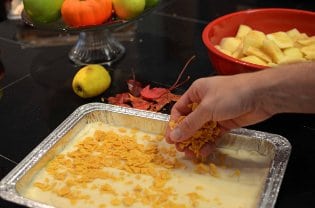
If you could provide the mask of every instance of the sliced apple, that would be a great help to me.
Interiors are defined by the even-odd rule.
[[[244,46],[243,47],[245,51],[249,46],[250,46],[258,48],[262,47],[264,41],[266,37],[264,33],[256,30],[251,30],[244,38],[244,43],[243,41]]]
[[[241,40],[237,38],[233,37],[225,37],[227,38],[223,38],[220,43],[220,47],[225,50],[230,51],[232,53],[240,46],[241,42]]]
[[[245,37],[251,30],[252,32],[252,28],[246,25],[241,24],[238,29],[236,36],[236,38],[240,38],[241,39]]]
[[[275,44],[281,49],[293,47],[294,43],[293,41],[287,33],[283,32],[277,32],[269,34],[266,35],[267,39],[274,41]]]
[[[250,56],[248,56],[241,58],[241,60],[247,62],[259,65],[267,66],[267,63],[263,61],[263,60],[256,56],[252,55]]]
[[[301,52],[304,54],[306,59],[309,60],[315,60],[315,44],[311,44],[313,45],[303,47],[302,49],[301,47]]]
[[[279,48],[277,44],[274,43],[274,41],[266,39],[263,44],[262,49],[273,61],[275,63],[279,63],[281,59],[282,59],[284,55],[280,48]]]
[[[266,53],[265,53],[261,50],[260,49],[249,46],[244,52],[244,54],[249,55],[247,56],[253,55],[258,57],[268,63],[273,61],[272,60]]]

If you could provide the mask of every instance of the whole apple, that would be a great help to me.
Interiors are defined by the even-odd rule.
[[[33,22],[44,23],[49,23],[55,21],[59,19],[61,15],[61,7],[64,0],[23,0],[24,7],[25,11],[29,17],[30,17]]]
[[[117,16],[122,19],[129,20],[134,18],[141,14],[144,11],[145,7],[146,0],[112,0],[113,4],[114,10]]]
[[[145,6],[146,8],[150,8],[156,6],[159,2],[159,0],[146,0],[146,5]]]
[[[76,73],[73,79],[72,84],[73,91],[79,96],[83,98],[89,98],[94,97],[99,95],[109,88],[109,87],[111,83],[111,78],[109,72],[102,65],[96,64],[91,64],[83,67]]]

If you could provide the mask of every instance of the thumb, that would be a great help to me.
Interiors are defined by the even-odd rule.
[[[210,120],[210,115],[208,115],[199,105],[194,111],[189,114],[179,123],[177,127],[170,132],[170,139],[174,142],[180,142],[185,140],[189,138],[199,129],[208,121]]]

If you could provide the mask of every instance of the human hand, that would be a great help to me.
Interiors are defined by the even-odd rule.
[[[266,119],[272,115],[262,108],[256,98],[254,84],[249,81],[250,75],[241,74],[243,75],[225,76],[227,77],[221,76],[197,79],[191,86],[182,96],[173,107],[171,113],[171,120],[176,121],[182,116],[186,116],[184,120],[177,125],[173,130],[168,129],[166,133],[166,139],[168,143],[174,143],[178,147],[178,143],[184,141],[189,138],[208,121],[212,121],[217,122],[220,127],[223,131],[227,131],[231,129],[249,125],[259,122]],[[201,156],[205,157],[211,153],[214,149],[214,143],[207,143],[201,148],[200,153]],[[194,157],[195,155],[187,149],[183,150],[178,148],[179,151],[183,151],[190,157]],[[198,106],[193,112],[189,106],[191,103],[198,103]]]

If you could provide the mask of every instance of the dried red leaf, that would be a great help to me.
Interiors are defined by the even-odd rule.
[[[142,89],[140,93],[143,98],[150,100],[155,100],[159,98],[163,95],[169,93],[169,90],[166,88],[161,88],[157,87],[153,88],[150,88],[150,85],[147,85],[146,87]]]
[[[131,79],[127,81],[127,85],[130,93],[134,96],[138,97],[140,96],[140,92],[141,92],[143,88],[142,89],[142,84],[140,82],[133,79]]]
[[[161,96],[161,97],[156,100],[155,99],[155,103],[151,105],[150,110],[155,111],[157,112],[161,110],[168,104],[172,102],[177,102],[180,97],[180,95],[177,95],[172,93],[168,93]]]
[[[129,93],[119,93],[121,94],[117,94],[113,97],[109,97],[108,100],[108,102],[111,104],[118,105],[125,104],[129,102],[130,102],[130,98]]]
[[[149,110],[158,112],[164,108],[164,106],[172,102],[176,102],[180,97],[180,95],[173,94],[171,91],[175,89],[183,84],[190,79],[188,76],[185,80],[180,83],[179,82],[183,73],[189,64],[195,56],[192,56],[185,65],[178,77],[175,83],[169,88],[164,88],[158,87],[150,88],[150,85],[148,85],[144,88],[142,88],[142,84],[135,80],[135,76],[133,71],[133,79],[128,80],[127,82],[129,93],[125,93],[117,94],[116,96],[108,98],[108,103],[112,104],[131,107],[144,110]]]
[[[135,75],[135,73],[133,69],[132,70],[132,79],[129,79],[127,82],[128,89],[131,94],[132,95],[138,97],[140,96],[140,93],[143,88],[142,86],[144,86],[140,82],[136,80]]]
[[[135,109],[147,110],[151,107],[150,106],[152,103],[143,99],[140,97],[135,97],[131,95],[130,94],[130,98],[132,107],[137,108]]]

